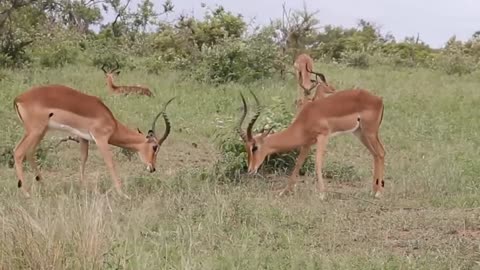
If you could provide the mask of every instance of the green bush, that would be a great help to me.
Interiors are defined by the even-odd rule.
[[[37,60],[42,67],[50,67],[52,68],[61,67],[67,64],[76,63],[81,50],[80,43],[84,38],[74,32],[70,32],[64,29],[59,28],[55,28],[54,31],[47,31],[38,33],[33,47],[31,50],[32,57]]]
[[[449,54],[443,53],[437,57],[436,62],[436,67],[441,70],[443,70],[446,74],[451,75],[460,75],[458,76],[469,74],[473,72],[477,68],[477,64],[472,57],[459,53],[453,53]]]
[[[197,63],[193,71],[196,79],[200,81],[205,81],[218,84],[235,81],[242,82],[249,82],[264,78],[273,76],[279,66],[278,63],[278,55],[277,50],[272,42],[261,36],[255,36],[249,39],[227,38],[212,46],[203,46]]]
[[[37,54],[38,59],[40,65],[44,67],[52,67],[52,68],[65,66],[65,64],[74,63],[78,56],[78,50],[75,48],[70,48],[66,46],[62,46],[62,44],[58,44],[50,47],[45,47],[38,51]]]
[[[220,152],[221,157],[214,167],[214,175],[220,179],[239,180],[241,174],[247,172],[247,165],[246,163],[247,157],[244,144],[234,129],[238,119],[236,118],[224,118],[219,121],[223,124],[217,126],[215,136],[215,143]],[[261,116],[257,121],[255,125],[258,129],[265,127],[266,128],[274,127],[273,132],[282,130],[289,126],[293,118],[292,107],[288,105],[279,97],[273,97],[273,106],[264,109]],[[260,174],[280,173],[278,172],[286,173],[290,172],[294,167],[296,158],[298,154],[298,150],[276,154],[269,156],[264,162],[259,171]],[[309,155],[300,173],[314,172],[314,160],[313,155]]]
[[[346,51],[341,54],[341,62],[351,67],[361,68],[363,69],[368,68],[370,64],[369,60],[369,56],[366,52],[358,51]]]

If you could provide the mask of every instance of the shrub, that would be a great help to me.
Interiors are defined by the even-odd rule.
[[[57,27],[52,31],[45,30],[45,32],[38,33],[35,43],[35,45],[32,49],[32,55],[38,62],[41,66],[54,68],[63,66],[66,64],[75,63],[77,59],[81,49],[80,45],[79,45],[83,38],[74,32],[69,32],[63,29]]]
[[[436,67],[443,71],[447,74],[452,75],[459,75],[459,76],[472,73],[476,69],[477,65],[473,59],[469,56],[459,53],[452,53],[450,54],[446,53],[442,53],[437,57],[436,62]]]
[[[214,167],[214,175],[219,179],[239,180],[241,174],[246,172],[247,168],[246,160],[247,158],[243,142],[234,130],[238,120],[237,118],[223,118],[218,121],[219,125],[217,125],[215,136],[216,145],[221,153],[221,157]],[[274,105],[262,111],[262,115],[257,121],[256,126],[268,128],[274,127],[273,131],[277,131],[285,129],[292,122],[293,114],[286,103],[278,97],[273,97]],[[299,151],[295,150],[290,152],[275,154],[268,157],[264,162],[259,171],[261,173],[274,173],[280,171],[284,173],[293,169]],[[310,155],[301,169],[301,173],[310,172],[314,172],[314,157]]]
[[[366,52],[360,51],[353,51],[349,50],[342,53],[341,56],[342,61],[341,62],[346,64],[348,66],[353,67],[360,68],[364,69],[369,67],[369,56]]]
[[[37,52],[37,56],[39,60],[40,65],[44,67],[61,67],[69,63],[74,63],[78,55],[78,51],[74,48],[66,46],[61,46],[64,44],[57,44],[50,47],[45,47]]]
[[[123,48],[117,43],[116,43],[114,39],[102,39],[96,40],[91,42],[89,48],[87,52],[89,56],[90,54],[91,63],[95,66],[99,68],[105,63],[108,67],[111,67],[118,61],[121,66],[124,66],[125,63],[130,63],[127,60],[127,52],[124,52]]]
[[[279,55],[272,42],[261,36],[254,36],[245,40],[238,38],[227,38],[219,43],[212,46],[203,45],[198,62],[193,71],[194,75],[197,80],[210,82],[218,84],[234,81],[245,82],[255,81],[262,78],[271,77],[279,67],[278,62]]]

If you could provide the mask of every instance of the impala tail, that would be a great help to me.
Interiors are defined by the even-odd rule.
[[[13,101],[13,107],[17,115],[22,122],[23,122],[23,119],[18,109],[17,101],[15,98]]]

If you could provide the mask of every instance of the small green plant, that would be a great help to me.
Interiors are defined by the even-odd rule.
[[[14,165],[13,150],[11,147],[0,147],[0,166],[6,166],[10,168],[13,168]]]

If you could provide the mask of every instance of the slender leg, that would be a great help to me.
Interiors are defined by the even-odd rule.
[[[384,188],[384,163],[385,151],[383,145],[379,139],[378,133],[374,134],[367,134],[360,130],[354,133],[366,147],[369,150],[373,157],[374,169],[373,186],[373,190],[375,197],[379,198]]]
[[[80,181],[83,186],[85,186],[86,185],[84,175],[85,170],[85,166],[88,156],[89,144],[88,140],[87,140],[80,138],[79,137],[80,149],[81,158],[80,167]]]
[[[14,161],[16,173],[18,180],[18,188],[22,188],[22,190],[27,197],[29,197],[30,196],[23,183],[24,181],[23,160],[24,162],[25,155],[28,149],[27,150],[28,140],[28,135],[26,132],[22,138],[15,148],[14,151]]]
[[[309,152],[310,146],[303,146],[300,148],[300,152],[296,160],[296,163],[292,173],[291,177],[290,177],[286,187],[280,192],[279,196],[285,195],[292,192],[293,193],[294,188],[298,180],[299,172],[307,157]]]
[[[38,168],[35,158],[35,151],[33,150],[31,150],[26,153],[26,158],[30,166],[35,173],[35,179],[36,181],[40,181],[42,179],[40,171]]]
[[[38,145],[43,138],[45,134],[45,130],[40,136],[35,136],[35,137],[32,141],[26,154],[26,158],[29,163],[31,168],[35,173],[35,180],[37,181],[41,181],[42,177],[41,178],[41,173],[37,165],[37,163],[35,157],[35,153]]]
[[[385,150],[383,144],[380,139],[377,131],[376,138],[377,144],[375,144],[375,148],[377,149],[378,157],[378,159],[375,166],[376,166],[378,171],[380,182],[380,188],[378,189],[378,193],[374,196],[379,197],[381,197],[381,192],[382,194],[384,189],[385,183]]]
[[[324,134],[320,134],[322,135],[317,136],[317,140],[316,159],[316,169],[317,177],[316,188],[319,193],[320,199],[325,199],[325,192],[326,190],[323,177],[322,174],[322,170],[324,153],[328,140],[328,136]]]
[[[377,198],[381,197],[384,187],[385,182],[384,181],[384,160],[385,152],[383,146],[379,140],[377,134],[367,135],[366,138],[370,144],[373,148],[374,152],[373,156],[374,158],[374,179],[376,190],[374,189],[376,199]]]
[[[32,167],[37,173],[37,177],[39,177],[38,170],[37,166],[33,157],[34,155],[34,150],[43,137],[45,131],[40,132],[26,132],[24,136],[14,150],[14,157],[16,174],[18,179],[18,188],[21,188],[24,194],[28,197],[30,196],[28,189],[24,184],[24,179],[23,162],[27,156]]]
[[[96,144],[103,157],[107,167],[111,175],[114,186],[118,194],[126,198],[126,199],[130,199],[127,195],[122,192],[121,185],[122,185],[120,179],[117,174],[116,172],[112,154],[109,148],[108,142],[101,141],[97,139]]]

